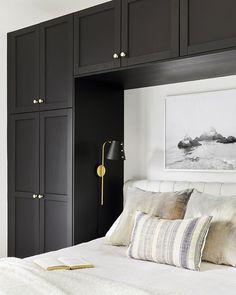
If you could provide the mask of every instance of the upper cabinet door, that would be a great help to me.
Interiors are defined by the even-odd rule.
[[[38,26],[34,26],[28,28],[17,31],[8,35],[8,86],[9,104],[9,108],[11,113],[23,112],[28,112],[38,110],[39,84],[39,33]]]
[[[123,0],[122,11],[122,53],[121,57],[123,66],[145,63],[175,57],[177,57],[179,53],[179,0]]]
[[[75,36],[74,38],[75,46],[74,55],[75,65],[74,69],[75,75],[111,69],[115,68],[120,66],[120,17],[121,9],[120,0],[116,0],[84,10],[75,14],[75,25],[74,32]]]
[[[236,0],[180,0],[181,34],[181,55],[201,53],[207,52],[209,51],[223,49],[236,46]]]
[[[71,107],[73,98],[73,15],[69,15],[50,21],[42,23],[40,26],[40,98],[40,109],[43,110],[50,109]]]

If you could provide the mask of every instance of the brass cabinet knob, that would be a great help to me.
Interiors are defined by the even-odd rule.
[[[38,195],[37,194],[33,194],[33,199],[39,198],[38,197]]]
[[[40,99],[38,100],[39,104],[45,103],[44,102],[44,100],[42,99]]]
[[[118,59],[119,57],[120,56],[116,53],[114,53],[113,56],[114,59]]]
[[[34,99],[33,102],[33,104],[38,104],[40,102],[36,99]]]
[[[123,58],[126,57],[126,53],[125,52],[121,52],[120,56]]]
[[[44,198],[44,196],[42,195],[38,195],[39,200],[40,199]]]

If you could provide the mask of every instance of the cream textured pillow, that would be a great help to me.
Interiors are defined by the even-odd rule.
[[[172,265],[193,270],[199,270],[202,256],[202,251],[209,228],[211,220],[211,217],[204,217],[181,220],[163,220],[156,217],[145,214],[141,212],[137,212],[135,218],[135,222],[132,234],[131,243],[126,254],[132,258],[151,261],[166,264]]]
[[[236,266],[236,196],[215,196],[205,193],[201,193],[196,190],[194,190],[193,194],[192,194],[187,207],[185,218],[191,218],[200,216],[205,215],[210,215],[213,217],[212,222],[206,242],[203,254],[203,260],[211,262],[217,264],[222,264]]]
[[[136,188],[128,188],[127,193],[127,200],[119,221],[116,228],[112,233],[107,239],[109,243],[113,245],[120,246],[128,246],[130,242],[131,238],[132,228],[133,230],[135,212],[138,210],[151,215],[157,216],[164,219],[183,219],[188,201],[191,194],[192,190],[185,190],[180,192],[160,193],[155,193],[143,191]]]

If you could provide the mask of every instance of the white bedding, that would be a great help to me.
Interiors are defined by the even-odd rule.
[[[62,256],[83,257],[95,265],[96,267],[92,269],[88,269],[69,271],[46,271],[42,270],[32,262],[36,257],[32,257],[19,261],[15,259],[2,259],[0,265],[0,294],[21,294],[28,295],[32,294],[36,295],[41,294],[75,294],[90,295],[101,294],[118,295],[122,294],[139,295],[155,294],[160,295],[222,295],[220,294],[232,295],[236,293],[236,269],[232,267],[215,265],[207,263],[202,263],[201,272],[196,272],[177,268],[170,266],[130,259],[125,254],[126,248],[106,245],[103,238],[54,252],[44,254],[39,256],[53,256],[58,257]]]

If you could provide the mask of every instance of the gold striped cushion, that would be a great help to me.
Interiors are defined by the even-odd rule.
[[[189,269],[194,270],[199,270],[201,261],[202,254],[207,234],[208,233],[212,217],[204,216],[204,217],[182,220],[165,220],[137,211],[135,218],[135,222],[132,234],[131,243],[126,254],[132,258],[151,261],[159,263],[167,264]]]

